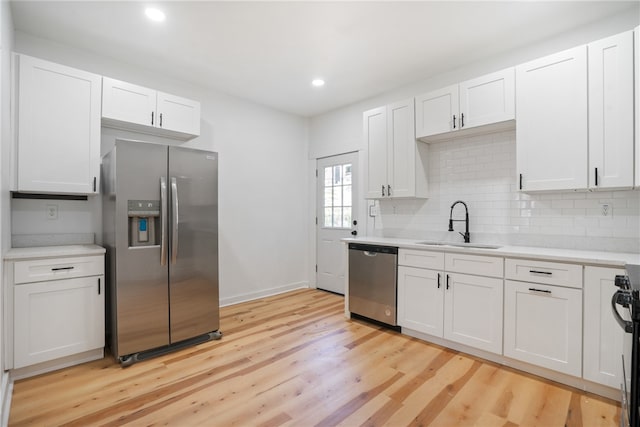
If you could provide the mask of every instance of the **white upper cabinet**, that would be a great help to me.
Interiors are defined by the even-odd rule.
[[[19,192],[88,195],[97,194],[99,187],[100,147],[100,76],[90,73],[24,55],[15,55],[17,118],[17,179],[13,187]]]
[[[367,151],[366,174],[367,179],[366,188],[366,198],[373,199],[411,197],[427,197],[427,168],[426,145],[416,142],[414,134],[414,105],[412,99],[365,111],[363,115],[363,130]]]
[[[634,183],[634,154],[633,113],[634,109],[633,80],[633,32],[630,31],[588,44],[589,145],[589,188],[609,188],[632,187]]]
[[[547,190],[570,190],[587,188],[587,156],[588,152],[587,139],[588,126],[587,121],[587,46],[581,46],[529,62],[516,67],[516,98],[517,121],[516,133],[517,145],[517,166],[519,177],[519,188],[524,191]]]
[[[448,133],[501,123],[504,125],[488,127],[485,130],[498,130],[512,125],[503,123],[515,120],[515,95],[514,68],[509,68],[425,94],[416,97],[416,137],[425,141],[435,140],[451,137]]]
[[[103,81],[102,117],[103,125],[110,127],[119,128],[182,139],[190,139],[200,134],[200,102],[156,91],[148,88],[105,77]]]

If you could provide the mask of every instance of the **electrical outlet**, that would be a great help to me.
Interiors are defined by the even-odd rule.
[[[51,220],[55,220],[58,219],[58,206],[54,204],[47,204],[46,207],[46,213],[47,219]]]
[[[612,207],[608,204],[600,204],[601,208],[602,216],[606,217],[611,216],[612,216]]]

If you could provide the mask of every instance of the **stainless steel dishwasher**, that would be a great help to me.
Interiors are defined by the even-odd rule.
[[[371,245],[355,243],[349,243],[349,311],[356,314],[394,326],[397,325],[396,307],[397,291],[397,260],[398,248],[394,247]]]

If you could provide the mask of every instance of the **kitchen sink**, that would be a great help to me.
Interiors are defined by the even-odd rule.
[[[480,249],[498,249],[502,246],[496,245],[476,243],[457,243],[449,242],[427,241],[421,241],[415,243],[417,244],[429,246],[439,246],[460,247]]]

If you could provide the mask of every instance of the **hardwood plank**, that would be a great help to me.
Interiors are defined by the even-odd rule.
[[[415,339],[361,320],[344,319],[343,297],[317,290],[297,290],[288,293],[221,308],[221,330],[225,333],[221,341],[209,342],[122,368],[111,357],[15,382],[9,420],[10,426],[165,425],[197,425],[288,426],[329,425],[398,426],[402,425],[495,426],[546,425],[553,426],[617,426],[619,421],[618,403]]]

